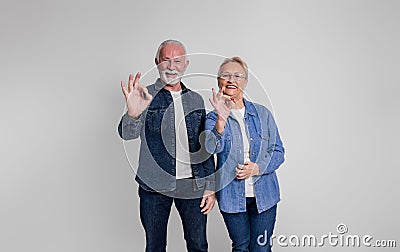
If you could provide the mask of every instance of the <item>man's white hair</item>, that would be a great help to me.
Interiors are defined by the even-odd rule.
[[[170,39],[163,41],[160,45],[157,51],[156,55],[156,59],[159,60],[160,52],[163,46],[164,46],[168,44],[175,44],[181,46],[183,48],[185,56],[186,58],[186,49],[182,42],[181,42],[177,40]]]

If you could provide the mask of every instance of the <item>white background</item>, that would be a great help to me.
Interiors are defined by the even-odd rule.
[[[124,107],[119,81],[127,79],[129,73],[144,72],[154,66],[154,55],[160,42],[169,38],[181,40],[187,47],[189,53],[212,53],[229,56],[239,55],[248,62],[250,69],[260,80],[271,99],[276,120],[287,152],[285,162],[278,171],[282,196],[279,206],[275,234],[288,236],[308,234],[321,235],[335,233],[338,223],[345,223],[349,229],[348,234],[371,235],[376,239],[396,239],[399,246],[399,160],[398,147],[400,122],[399,118],[400,18],[400,1],[379,0],[295,1],[107,1],[17,1],[2,0],[0,5],[0,81],[1,85],[0,96],[0,251],[86,251],[143,251],[145,239],[139,218],[137,188],[116,129]],[[210,251],[230,251],[230,242],[219,211],[216,207],[209,217],[208,234]],[[168,232],[168,251],[185,251],[181,225],[175,209],[173,209]],[[275,247],[275,251],[309,251],[310,248]],[[351,249],[327,247],[322,251],[342,251]],[[209,90],[216,85],[211,78],[204,88]],[[253,92],[254,99],[262,100],[261,93]],[[395,251],[388,248],[372,251]]]

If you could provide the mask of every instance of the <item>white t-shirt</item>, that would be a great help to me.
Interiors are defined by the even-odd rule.
[[[181,95],[181,91],[170,91],[173,99],[174,104],[175,116],[175,125],[176,147],[176,178],[181,179],[185,178],[192,177],[192,171],[190,163],[190,156],[186,124],[185,119]]]
[[[250,161],[250,146],[244,119],[245,107],[241,108],[243,109],[232,109],[231,111],[234,116],[238,122],[239,123],[242,135],[244,151],[243,149],[244,158],[245,163]],[[254,191],[253,179],[251,175],[249,178],[245,179],[245,193],[246,197],[253,197],[255,196]]]

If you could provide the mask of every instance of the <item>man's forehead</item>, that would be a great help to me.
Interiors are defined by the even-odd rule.
[[[185,56],[185,51],[182,46],[175,44],[165,44],[161,49],[160,53],[160,57],[165,57],[172,58]]]

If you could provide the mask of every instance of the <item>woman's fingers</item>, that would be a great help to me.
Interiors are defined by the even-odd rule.
[[[212,96],[214,104],[218,101],[217,94],[217,93],[213,87],[212,90],[213,96]]]
[[[215,109],[216,109],[216,105],[214,101],[212,100],[214,99],[209,98],[209,100],[211,104],[214,108]]]
[[[222,100],[227,101],[232,101],[230,96],[222,94],[221,96],[220,96]]]
[[[242,179],[246,178],[246,170],[244,170],[244,165],[238,164],[235,169],[236,175],[236,176],[238,179]]]
[[[218,92],[218,97],[222,97],[223,93],[223,91],[221,87]]]
[[[245,165],[238,164],[235,169],[236,177],[239,179],[245,179],[251,176],[251,175],[253,168],[248,165],[248,163],[243,164]]]

